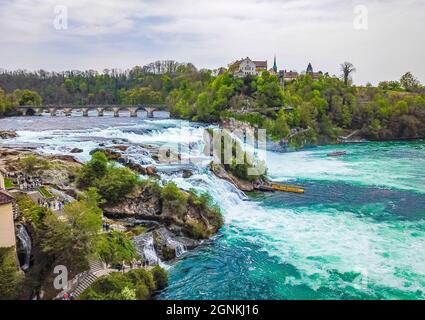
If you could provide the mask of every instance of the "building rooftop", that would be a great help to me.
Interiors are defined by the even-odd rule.
[[[11,203],[14,201],[14,197],[12,196],[7,192],[3,190],[0,190],[0,205]]]
[[[267,61],[253,61],[257,68],[260,68],[267,69]]]

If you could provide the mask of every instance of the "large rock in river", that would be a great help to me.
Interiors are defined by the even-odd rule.
[[[14,131],[0,131],[0,137],[1,139],[5,139],[16,138],[18,136],[16,132]]]

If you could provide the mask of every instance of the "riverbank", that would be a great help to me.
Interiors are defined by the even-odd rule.
[[[184,253],[197,247],[205,240],[216,234],[223,223],[220,210],[212,204],[207,196],[181,190],[169,182],[161,187],[158,175],[152,174],[156,180],[141,180],[136,188],[113,204],[105,197],[106,204],[102,206],[104,218],[104,227],[106,223],[109,230],[116,230],[132,235],[132,241],[138,253],[148,266],[162,265],[168,261],[176,259]],[[78,177],[86,165],[76,160],[72,155],[44,155],[30,148],[0,147],[0,170],[14,182],[8,188],[22,202],[22,197],[27,197],[28,201],[34,202],[33,210],[42,203],[48,203],[48,207],[59,219],[66,218],[60,210],[53,209],[50,203],[67,201],[70,205],[83,194],[78,184]],[[44,239],[40,233],[37,225],[18,214],[16,220],[28,233],[28,239],[32,239],[32,247],[38,249],[33,253],[25,253],[26,272],[33,274],[32,266],[38,266]],[[41,187],[33,187],[25,182],[25,186],[21,185],[19,180],[24,174],[26,181],[37,181]],[[50,287],[42,289],[44,297],[50,297],[55,294]],[[48,200],[41,200],[46,198],[46,194],[50,194]],[[121,150],[128,150],[120,146],[116,147]],[[39,279],[43,284],[48,280]],[[58,196],[62,199],[52,200]],[[43,187],[44,193],[40,192]]]

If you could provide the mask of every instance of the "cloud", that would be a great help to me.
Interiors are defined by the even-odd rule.
[[[6,68],[49,69],[99,69],[116,67],[127,68],[157,59],[171,59],[194,62],[198,67],[218,67],[243,56],[271,60],[276,53],[281,68],[303,70],[310,61],[316,69],[337,73],[341,62],[348,60],[355,64],[358,71],[355,77],[357,83],[376,82],[387,79],[398,79],[405,71],[411,71],[425,83],[425,65],[421,62],[425,52],[425,46],[422,40],[425,27],[423,16],[425,6],[422,0],[393,1],[373,0],[364,1],[369,13],[369,30],[355,30],[353,26],[354,6],[363,2],[347,0],[140,0],[75,0],[66,2],[69,20],[67,30],[56,30],[53,26],[55,6],[65,4],[57,0],[3,0],[0,4],[0,67]]]

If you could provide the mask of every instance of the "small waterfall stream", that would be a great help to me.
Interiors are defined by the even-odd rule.
[[[134,241],[139,255],[143,256],[145,260],[146,261],[151,265],[161,264],[162,263],[158,256],[157,255],[154,245],[154,240],[152,235],[150,234],[143,234],[133,238]]]
[[[22,258],[20,262],[21,266],[22,271],[27,271],[30,267],[30,263],[32,244],[31,239],[27,230],[25,226],[21,225],[17,225],[17,233],[16,235],[20,241],[19,252],[22,252]]]
[[[174,248],[175,252],[177,258],[181,257],[183,254],[187,252],[187,250],[184,244],[172,238],[171,234],[168,232],[164,232],[167,230],[158,230],[158,232],[162,231],[161,234],[161,236],[165,239],[169,246]]]

